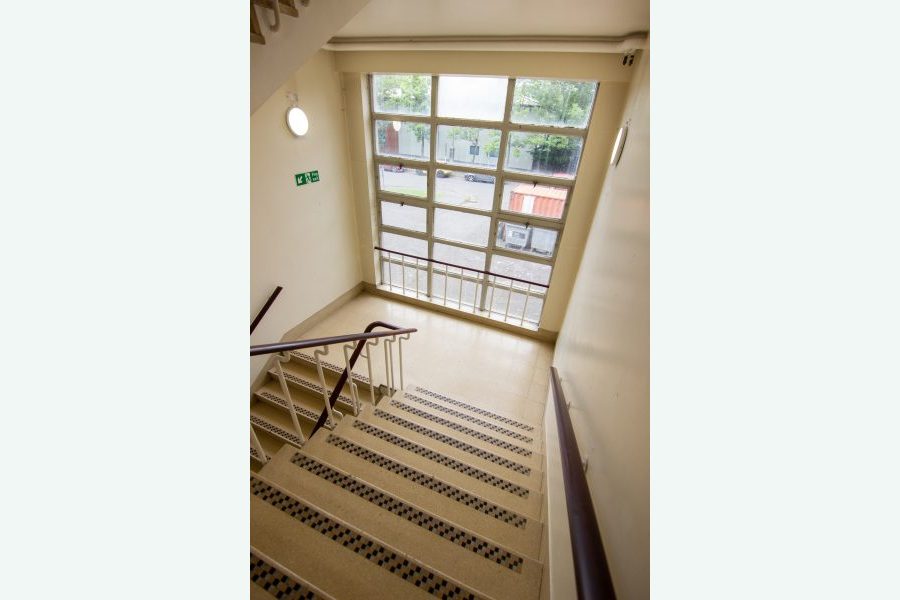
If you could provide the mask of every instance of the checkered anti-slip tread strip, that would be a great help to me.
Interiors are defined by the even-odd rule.
[[[260,462],[263,462],[259,455],[258,451],[252,446],[250,446],[250,454],[251,458]],[[267,456],[266,456],[266,461],[267,461],[271,458]]]
[[[530,490],[498,477],[470,466],[457,460],[410,441],[367,423],[357,420],[353,420],[353,427],[387,442],[468,476],[523,498],[528,498]]]
[[[289,442],[298,446],[300,446],[304,443],[302,439],[294,433],[284,429],[277,425],[256,415],[251,415],[250,418],[251,423],[259,427],[274,436]]]
[[[326,442],[406,479],[503,522],[519,528],[524,528],[528,522],[525,517],[484,500],[425,473],[416,470],[395,461],[385,456],[367,449],[341,437],[329,433]]]
[[[251,551],[250,556],[250,580],[276,598],[287,600],[319,600],[323,598],[310,588],[309,584],[298,579],[268,562]]]
[[[416,390],[424,394],[465,409],[494,419],[517,428],[529,431],[534,431],[534,427],[494,413],[466,403],[456,400],[421,387],[417,386]]]
[[[322,396],[322,387],[319,385],[305,380],[297,376],[292,373],[284,372],[285,379],[309,391],[318,396]],[[352,400],[348,397],[342,394],[340,394],[336,400],[348,406],[348,407],[352,407]]]
[[[459,440],[427,428],[377,408],[373,412],[374,416],[381,418],[420,434],[436,440],[483,459],[527,476],[531,474],[531,468],[486,451]]]
[[[277,405],[287,411],[289,411],[289,407],[286,400],[267,391],[260,391],[255,394],[262,399]],[[304,407],[294,403],[294,407],[297,414],[313,421],[317,421],[320,415]]]
[[[336,374],[342,374],[345,368],[330,362],[324,361],[319,361],[324,370],[330,371]],[[297,351],[292,351],[291,355],[313,365],[317,362],[314,356],[309,354]],[[370,379],[367,376],[352,372],[353,380],[368,384]]]
[[[390,405],[417,416],[439,424],[473,437],[496,446],[526,457],[532,456],[532,451],[512,444],[508,442],[490,436],[457,423],[432,414],[395,400],[391,400]]]
[[[455,417],[465,420],[469,422],[489,429],[527,443],[533,443],[534,439],[521,434],[466,414],[449,408],[431,401],[419,397],[409,393],[405,393],[405,398],[414,402]]]
[[[327,481],[353,493],[361,498],[414,524],[515,572],[521,572],[523,559],[491,543],[457,528],[429,514],[424,512],[389,494],[379,491],[363,482],[297,452],[291,459],[292,463]]]
[[[405,558],[358,531],[340,523],[321,513],[297,499],[289,496],[256,477],[251,476],[251,493],[300,522],[371,562],[435,596],[444,599],[453,599],[462,598],[473,600],[479,599],[474,593],[448,581],[420,563],[409,558]]]

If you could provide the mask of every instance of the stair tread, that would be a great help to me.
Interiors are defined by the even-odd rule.
[[[348,418],[348,422],[340,427],[339,434],[350,440],[419,470],[429,473],[442,480],[496,503],[501,504],[533,518],[540,518],[542,503],[542,493],[519,485],[492,472],[477,469],[470,464],[460,461],[361,420]]]
[[[480,431],[487,435],[499,438],[521,447],[533,450],[540,450],[541,439],[533,433],[520,430],[482,418],[419,396],[409,392],[397,395],[396,400],[415,407],[423,411],[472,429]]]
[[[305,367],[315,370],[316,360],[312,353],[304,351],[292,351],[290,355],[293,362]],[[335,377],[340,376],[343,372],[345,367],[328,360],[324,358],[320,358],[320,363],[323,368],[323,375]],[[358,362],[354,367],[352,374],[354,381],[368,386],[369,381],[368,377],[357,372],[359,366]]]
[[[305,394],[296,394],[292,391],[291,398],[299,419],[305,419],[313,423],[317,421],[324,407],[324,403],[321,399],[317,400]],[[265,385],[255,392],[254,396],[258,399],[280,410],[289,416],[288,406],[279,385],[278,381],[268,381]]]
[[[316,436],[308,442],[304,449],[305,454],[345,471],[410,503],[418,506],[444,519],[481,534],[513,550],[534,558],[539,556],[542,524],[540,520],[530,518],[502,505],[490,501],[389,457],[379,454],[331,432],[327,435]]]
[[[478,415],[496,420],[513,428],[522,430],[524,432],[539,434],[540,430],[542,429],[540,425],[528,422],[522,419],[503,414],[502,411],[491,410],[454,398],[445,395],[421,386],[415,386],[407,392],[434,400],[438,400],[454,406],[474,413]]]
[[[543,462],[543,455],[539,452],[504,439],[495,434],[491,435],[469,426],[449,420],[441,416],[426,411],[413,404],[392,398],[379,403],[378,409],[429,428],[460,440],[464,440],[499,455],[529,466],[533,469],[540,469]]]
[[[425,424],[421,424],[378,408],[362,411],[358,419],[390,432],[399,435],[419,444],[483,470],[494,473],[512,482],[530,489],[541,490],[543,485],[542,469],[533,467],[522,461],[502,455],[484,447],[475,440],[464,440],[440,431]]]
[[[303,578],[291,572],[282,565],[256,548],[251,547],[250,554],[250,575],[251,585],[250,596],[251,600],[268,600],[272,598],[297,598],[323,600],[335,600],[334,597],[318,589]]]
[[[255,407],[251,410],[250,421],[257,432],[264,431],[271,435],[297,447],[301,447],[305,440],[296,434],[292,423],[288,426],[273,419],[270,415],[262,414],[260,408]],[[309,434],[300,425],[305,437]]]
[[[538,562],[502,546],[495,542],[376,487],[304,452],[288,450],[281,451],[266,468],[265,477],[299,498],[319,506],[327,506],[330,513],[346,522],[356,524],[367,534],[378,539],[472,589],[495,598],[536,598],[539,592],[542,567]]]
[[[397,598],[435,598],[425,590],[434,586],[439,598],[441,591],[458,593],[452,597],[481,597],[458,588],[457,584],[412,558],[404,556],[395,549],[330,514],[326,509],[295,497],[262,476],[251,474],[251,545],[268,555],[311,584],[338,598],[366,598],[390,600]],[[417,587],[414,581],[424,585]]]
[[[322,388],[317,375],[312,374],[292,363],[282,364],[282,370],[289,386],[299,389],[315,397],[321,399],[324,407],[324,399],[322,395]],[[345,409],[352,410],[353,405],[346,386],[339,395],[337,399],[337,404],[343,404]],[[268,372],[276,384],[278,384],[276,368],[272,367]],[[329,397],[334,388],[326,386]],[[359,394],[361,399],[365,397],[363,394]]]

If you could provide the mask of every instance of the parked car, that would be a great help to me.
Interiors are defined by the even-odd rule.
[[[436,176],[440,178],[447,178],[451,176],[451,172],[443,169],[436,169]],[[415,173],[422,176],[426,175],[426,170],[416,169]]]
[[[406,169],[404,167],[397,165],[384,164],[382,167],[385,170],[389,172],[405,172]]]
[[[466,181],[473,182],[478,182],[495,183],[495,177],[493,176],[486,175],[474,173],[467,173],[464,177]]]

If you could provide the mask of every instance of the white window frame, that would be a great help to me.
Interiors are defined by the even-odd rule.
[[[381,246],[381,232],[421,239],[427,242],[427,259],[433,259],[434,243],[484,252],[485,263],[481,270],[489,271],[494,255],[551,266],[547,289],[530,292],[531,296],[542,300],[541,313],[535,326],[540,326],[547,293],[553,283],[553,276],[573,192],[583,165],[583,154],[599,94],[599,82],[591,81],[596,86],[588,121],[584,128],[565,126],[530,125],[511,122],[511,114],[517,77],[509,77],[502,122],[442,117],[437,116],[439,74],[431,74],[431,115],[423,116],[376,112],[374,97],[374,75],[386,74],[401,75],[422,73],[370,73],[368,77],[370,120],[376,196],[376,215],[379,240],[376,245]],[[583,151],[573,178],[555,177],[505,169],[509,133],[519,131],[581,137]],[[496,167],[441,162],[436,159],[437,125],[444,125],[499,130],[501,135]],[[436,169],[493,175],[495,187],[491,211],[435,202]],[[508,182],[544,184],[567,189],[562,217],[556,219],[501,209],[504,185]],[[430,124],[428,161],[378,154],[377,121],[396,121]],[[490,218],[487,246],[483,247],[433,236],[435,208],[474,214]],[[500,220],[554,230],[557,234],[552,255],[547,257],[496,247],[497,226]],[[421,197],[381,191],[380,165],[393,165],[426,171],[426,197]],[[381,201],[404,203],[426,209],[426,229],[424,233],[382,224]],[[429,298],[433,298],[433,263],[428,262],[427,290],[423,290]],[[489,287],[482,284],[478,309],[484,313]],[[378,278],[383,279],[383,259],[379,259]],[[524,77],[530,79],[572,80],[566,78]]]

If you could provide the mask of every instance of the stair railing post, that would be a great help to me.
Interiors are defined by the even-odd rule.
[[[345,368],[348,374],[347,381],[350,391],[354,416],[358,416],[360,411],[360,405],[358,395],[357,385],[353,380],[353,374],[351,369],[349,353],[354,349],[355,344],[350,343],[343,346],[343,352],[345,363]]]
[[[370,395],[371,402],[373,407],[375,406],[374,381],[372,370],[371,353],[371,349],[378,345],[379,340],[377,339],[367,342],[364,349],[369,381]]]
[[[392,346],[391,348],[392,339],[385,339],[384,343],[385,353],[386,382],[389,391],[389,395],[393,395],[394,389],[393,381]]]
[[[252,422],[250,425],[250,440],[251,446],[256,452],[258,456],[261,463],[265,464],[268,460],[267,456],[255,432]]]
[[[329,395],[321,362],[321,356],[329,354],[329,346],[324,347],[314,350],[313,354],[316,361],[316,368],[320,383],[327,417],[324,426],[329,429],[334,429],[336,425],[334,418],[335,411],[331,406],[329,400]],[[338,412],[338,416],[344,416]]]
[[[410,334],[408,333],[398,338],[398,349],[399,363],[400,385],[400,390],[405,389],[403,364],[402,341],[410,339]]]
[[[290,361],[290,354],[286,352],[284,353],[275,355],[275,363],[277,376],[284,396],[287,403],[292,423],[296,432],[302,443],[306,440],[301,428],[299,422],[289,389],[282,368],[281,363]]]

